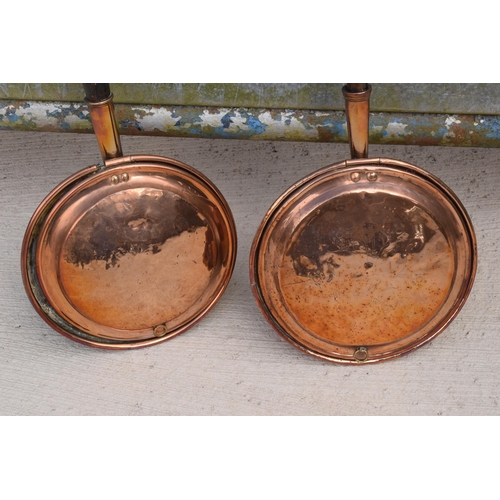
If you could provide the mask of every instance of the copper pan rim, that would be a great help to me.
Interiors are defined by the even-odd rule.
[[[237,239],[233,215],[223,195],[208,178],[192,167],[177,160],[154,155],[134,155],[107,160],[104,166],[93,165],[71,176],[47,195],[33,215],[25,232],[21,255],[22,278],[28,296],[36,311],[49,326],[66,337],[88,346],[117,350],[143,347],[157,344],[181,334],[199,322],[218,302],[229,285],[236,259]],[[125,196],[142,201],[147,197],[155,201],[172,198],[169,202],[172,207],[182,204],[183,210],[189,209],[189,217],[197,222],[193,228],[182,227],[165,241],[146,248],[132,248],[130,255],[124,251],[112,257],[122,261],[122,276],[128,271],[132,278],[140,277],[147,262],[160,262],[161,267],[148,270],[146,276],[164,275],[162,281],[138,287],[139,300],[145,301],[144,294],[148,294],[146,306],[161,320],[152,319],[150,325],[147,318],[140,323],[134,324],[139,313],[130,312],[130,317],[118,326],[98,322],[106,311],[93,316],[95,310],[73,305],[78,303],[69,291],[76,278],[71,274],[63,286],[62,258],[63,248],[90,216],[102,204],[114,204],[120,211],[130,200],[122,200]],[[174,240],[178,253],[184,252],[184,263],[195,252],[193,260],[198,267],[184,267],[201,283],[197,290],[191,292],[187,283],[183,289],[182,271],[172,275],[174,262],[170,259],[167,246]],[[172,309],[175,304],[178,310],[167,320],[163,309],[149,303],[166,298],[165,284],[170,273],[180,284],[178,295],[169,290],[167,304]],[[153,218],[154,224],[144,215],[129,223],[128,229],[144,233],[149,225],[153,225],[153,234],[163,223],[160,217]],[[128,257],[143,260],[141,272],[128,269],[123,263]],[[97,264],[93,261],[87,265],[66,266],[73,273],[85,268],[91,276]],[[117,307],[120,317],[128,314],[131,299]],[[67,218],[73,217],[68,237],[61,232]],[[107,272],[100,272],[99,279],[120,267],[112,263],[106,266]],[[179,238],[195,238],[190,247],[181,244]],[[79,323],[81,316],[90,325],[96,325],[96,331]],[[123,289],[116,289],[114,295],[124,295]],[[187,291],[193,296],[181,302]],[[183,220],[178,213],[174,225]],[[117,331],[109,338],[107,331]],[[148,206],[145,213],[150,214],[152,208]],[[66,298],[66,303],[59,302],[60,297]],[[41,263],[40,256],[47,256]],[[135,338],[136,332],[144,332]],[[207,240],[209,231],[212,239]]]
[[[447,327],[463,307],[472,289],[477,267],[477,243],[471,220],[459,199],[440,179],[419,167],[403,161],[385,158],[362,158],[339,162],[323,168],[299,180],[276,200],[265,215],[255,235],[250,252],[249,270],[252,293],[263,316],[279,336],[303,352],[323,360],[343,364],[361,364],[381,362],[409,353],[432,340]],[[418,249],[405,260],[419,265],[422,276],[424,250],[429,253],[434,268],[439,255],[428,250],[431,244],[444,246],[439,238],[449,242],[442,254],[449,256],[448,262],[441,254],[440,267],[448,269],[449,285],[436,281],[433,288],[426,282],[443,278],[429,272],[424,285],[408,283],[416,292],[396,293],[398,302],[407,312],[412,310],[411,293],[425,297],[439,289],[441,296],[433,303],[425,304],[427,316],[416,326],[408,322],[408,332],[401,325],[399,333],[396,326],[378,341],[370,341],[367,324],[383,330],[381,323],[395,321],[396,313],[392,316],[377,305],[386,320],[376,319],[371,306],[378,297],[365,291],[369,286],[355,285],[358,295],[366,295],[365,302],[349,315],[348,298],[358,300],[356,294],[345,292],[344,301],[334,308],[332,297],[337,301],[340,287],[360,282],[384,260],[377,258],[373,247],[365,254],[358,248],[348,256],[346,251],[332,248],[332,243],[318,236],[319,246],[331,248],[325,256],[318,256],[318,249],[308,247],[309,253],[294,260],[294,248],[307,248],[305,234],[320,234],[321,225],[313,226],[313,222],[323,219],[340,220],[323,208],[346,199],[354,208],[356,199],[367,192],[374,199],[393,200],[412,215],[418,210],[434,224],[433,236],[428,237],[427,250]],[[351,265],[349,259],[356,259],[365,265],[357,280],[340,271]],[[372,314],[362,326],[361,342],[355,342],[357,333],[351,324],[362,321],[354,316],[367,314]],[[396,260],[402,261],[402,254],[387,257],[391,269],[397,269]],[[335,289],[324,276],[327,265],[330,270],[329,281],[340,280]],[[313,299],[306,296],[313,288],[325,293]],[[321,316],[321,311],[328,311],[328,320],[310,319],[314,315]],[[330,322],[339,324],[335,333],[329,333]],[[373,288],[379,282],[374,278],[366,284]],[[334,291],[328,300],[322,300],[330,289]],[[343,322],[335,317],[335,311],[344,318]],[[297,300],[287,290],[293,287]],[[351,337],[341,331],[353,330]],[[355,231],[346,225],[347,231]],[[381,270],[379,275],[386,279]]]

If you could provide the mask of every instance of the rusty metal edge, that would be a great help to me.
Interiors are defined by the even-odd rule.
[[[120,135],[152,135],[176,137],[226,138],[262,140],[324,142],[348,142],[345,113],[341,111],[320,111],[314,110],[179,106],[161,106],[117,104],[115,109]],[[500,116],[494,115],[391,113],[370,113],[369,143],[373,144],[478,147],[500,147]],[[82,103],[6,100],[0,100],[0,130],[7,130],[92,133],[92,127],[87,107]]]

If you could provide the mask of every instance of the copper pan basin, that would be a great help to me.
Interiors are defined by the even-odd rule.
[[[276,201],[265,216],[254,239],[250,257],[250,280],[255,299],[264,316],[280,336],[302,351],[325,360],[342,363],[371,363],[390,359],[412,351],[434,338],[455,318],[471,291],[477,264],[476,238],[469,216],[457,197],[442,181],[417,166],[397,160],[381,158],[363,158],[340,162],[324,168],[297,182]]]
[[[215,305],[228,285],[234,267],[236,252],[236,230],[231,212],[222,195],[212,183],[198,171],[179,161],[157,156],[137,155],[106,160],[105,166],[92,166],[77,173],[61,184],[48,195],[34,214],[25,234],[22,253],[22,269],[25,288],[34,307],[50,326],[67,337],[87,345],[113,349],[140,347],[158,343],[181,333],[195,324]]]

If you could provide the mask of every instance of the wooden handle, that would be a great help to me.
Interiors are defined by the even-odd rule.
[[[88,102],[97,103],[105,101],[111,97],[110,83],[83,83],[83,87],[85,92],[85,97]]]

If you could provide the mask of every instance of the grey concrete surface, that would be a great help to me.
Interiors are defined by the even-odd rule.
[[[472,217],[478,239],[479,263],[475,285],[468,302],[453,323],[431,343],[409,355],[376,365],[342,366],[320,361],[301,353],[280,339],[263,319],[253,299],[248,281],[248,257],[252,238],[267,209],[284,190],[307,173],[349,156],[346,144],[287,143],[228,140],[182,139],[124,136],[124,152],[157,154],[177,158],[202,171],[220,188],[234,212],[239,238],[238,257],[232,281],[218,305],[195,327],[172,340],[150,348],[120,352],[93,349],[68,340],[47,326],[28,302],[21,280],[19,259],[23,233],[34,210],[52,188],[73,172],[100,160],[93,135],[0,131],[0,415],[500,415],[500,276],[497,251],[500,234],[500,150],[494,149],[393,146],[371,146],[370,155],[392,157],[415,163],[440,177],[456,192]]]

